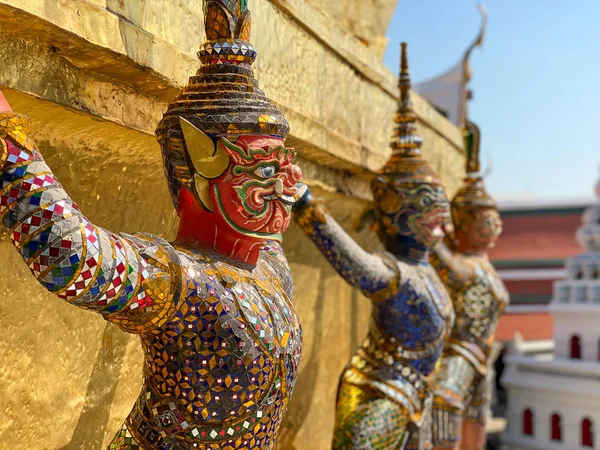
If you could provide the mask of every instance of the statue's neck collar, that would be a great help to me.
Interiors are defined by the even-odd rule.
[[[394,255],[400,260],[418,264],[429,264],[429,249],[422,244],[412,239],[401,239],[397,238],[389,240],[386,246],[386,250]]]

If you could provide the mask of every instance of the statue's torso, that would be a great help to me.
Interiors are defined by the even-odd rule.
[[[509,293],[490,262],[479,257],[461,255],[459,261],[465,266],[463,272],[470,275],[468,276],[444,280],[452,298],[456,315],[456,320],[448,346],[448,351],[458,353],[464,356],[481,372],[485,372],[491,352],[498,321],[509,301]]]
[[[454,319],[454,315],[451,300],[434,270],[428,265],[407,264],[398,261],[400,276],[398,288],[389,298],[374,302],[369,334],[353,359],[348,373],[355,372],[354,376],[350,374],[348,382],[359,382],[359,378],[369,379],[368,384],[405,406],[415,421],[424,407],[424,403],[430,395],[429,384],[429,377],[442,353]]]
[[[142,337],[145,354],[145,380],[142,394],[128,423],[130,428],[152,427],[159,436],[157,441],[174,443],[163,448],[235,449],[270,449],[291,395],[301,354],[302,335],[299,322],[291,302],[291,278],[287,265],[280,257],[265,251],[254,269],[240,267],[218,256],[176,248],[182,272],[182,296],[176,312],[166,324]],[[137,414],[139,425],[132,424]]]

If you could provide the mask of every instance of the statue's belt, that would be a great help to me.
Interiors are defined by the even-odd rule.
[[[430,404],[433,393],[432,384],[430,378],[426,377],[410,365],[399,362],[395,367],[385,367],[373,364],[367,359],[356,354],[342,376],[342,381],[358,386],[368,386],[376,390],[405,409],[410,417],[411,422],[418,427],[422,424],[426,411]]]

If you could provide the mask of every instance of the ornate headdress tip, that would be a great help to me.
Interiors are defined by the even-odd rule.
[[[399,77],[400,99],[402,103],[409,101],[409,93],[411,86],[411,82],[409,72],[408,58],[407,51],[407,45],[404,41],[401,44],[401,53],[400,72]]]
[[[470,174],[476,174],[480,173],[481,164],[480,163],[480,151],[481,133],[479,127],[474,122],[467,120],[464,126],[463,131],[466,155],[466,167],[467,177]]]
[[[247,6],[247,0],[205,0],[204,17],[205,15],[205,30],[207,40],[228,39],[242,39],[249,38],[250,34],[250,12]]]
[[[408,69],[407,50],[407,43],[402,41],[401,46],[401,74],[404,73],[408,73]]]
[[[251,27],[251,14],[247,7],[247,0],[205,0],[205,31],[206,39],[200,47],[198,54],[203,66],[210,66],[226,64],[249,68],[257,57],[256,51],[250,43]]]
[[[198,53],[201,65],[196,74],[190,78],[182,93],[171,103],[157,131],[159,141],[165,141],[170,133],[182,129],[178,117],[183,117],[214,140],[224,136],[234,139],[238,136],[247,135],[272,136],[285,139],[289,131],[289,125],[283,114],[259,87],[258,81],[254,77],[251,66],[258,53],[249,41],[251,24],[250,11],[246,0],[205,0],[205,17],[206,39],[202,44]]]
[[[497,208],[497,203],[486,190],[482,174],[478,173],[468,173],[464,180],[463,185],[456,194],[452,201],[452,205],[456,208],[460,208],[468,210],[477,209]]]
[[[416,125],[417,117],[412,107],[410,99],[410,91],[411,85],[408,67],[407,44],[403,41],[401,44],[401,58],[399,84],[400,92],[400,99],[394,120],[397,125],[394,131],[393,139],[391,143],[392,153],[390,159],[386,165],[384,171],[388,173],[395,173],[398,167],[403,165],[405,159],[421,158],[420,153],[420,149],[423,141],[422,137],[418,135]]]

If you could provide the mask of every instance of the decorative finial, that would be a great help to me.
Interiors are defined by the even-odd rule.
[[[205,25],[206,37],[208,41],[223,39],[238,39],[246,41],[250,40],[251,23],[250,14],[247,4],[247,0],[205,0]]]
[[[463,76],[462,99],[460,107],[460,126],[464,128],[467,122],[467,103],[471,96],[471,92],[467,90],[466,84],[467,85],[471,78],[471,72],[469,62],[470,55],[476,47],[482,47],[487,26],[487,11],[484,5],[480,3],[477,6],[482,18],[482,20],[478,34],[466,50],[464,54],[462,63],[463,67]]]
[[[205,0],[205,23],[206,41],[200,48],[198,55],[201,61],[206,65],[235,64],[249,68],[256,58],[256,51],[250,43],[251,27],[251,14],[247,7],[247,0]]]
[[[468,48],[465,54],[466,59],[475,47],[482,47],[484,39],[487,26],[487,9],[483,4],[479,3],[477,6],[478,10],[481,14],[482,20],[480,27],[479,32],[472,44]]]

